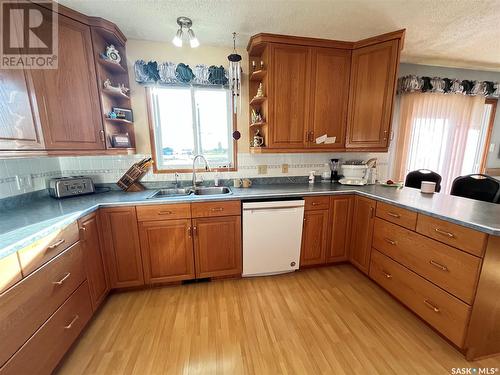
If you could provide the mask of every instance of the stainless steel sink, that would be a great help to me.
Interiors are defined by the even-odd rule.
[[[149,199],[178,196],[186,196],[190,194],[192,190],[191,188],[168,188],[166,189],[161,189],[157,191],[152,195],[147,199]]]
[[[219,195],[230,194],[231,190],[227,187],[199,187],[195,189],[194,190],[194,195]]]

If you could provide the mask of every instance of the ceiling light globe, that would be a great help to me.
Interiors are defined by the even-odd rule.
[[[195,48],[199,46],[201,44],[195,35],[193,30],[192,29],[188,29],[188,34],[191,48]]]
[[[182,47],[183,42],[182,41],[182,36],[183,34],[182,29],[179,29],[176,34],[172,40],[172,43],[177,47]]]

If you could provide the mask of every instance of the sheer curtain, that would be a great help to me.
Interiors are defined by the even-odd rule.
[[[401,95],[399,124],[395,154],[393,174],[397,180],[403,181],[409,171],[420,169],[430,169],[442,175],[442,191],[449,192],[454,178],[463,174],[464,161],[471,153],[475,154],[477,143],[476,139],[481,132],[482,117],[484,112],[485,98],[481,96],[468,96],[457,94],[423,93],[411,93]]]

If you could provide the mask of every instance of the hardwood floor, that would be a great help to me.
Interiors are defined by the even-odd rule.
[[[366,277],[349,265],[341,265],[303,271],[280,276],[235,280],[227,280],[114,294],[108,300],[59,369],[59,374],[336,374],[450,374],[453,367],[500,367],[500,357],[469,363],[441,337]]]

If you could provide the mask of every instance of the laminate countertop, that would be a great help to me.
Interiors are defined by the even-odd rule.
[[[252,200],[270,198],[298,197],[313,195],[357,194],[445,220],[496,236],[500,236],[500,205],[442,194],[425,195],[417,189],[388,187],[378,185],[364,186],[348,186],[326,183],[307,184],[293,183],[273,185],[255,185],[250,188],[231,188],[232,194],[225,195],[169,197],[158,199],[148,199],[156,190],[148,190],[141,192],[127,193],[120,191],[112,191],[85,196],[57,199],[46,196],[12,209],[3,209],[0,214],[0,259],[73,222],[100,207],[153,204],[169,204],[183,202],[195,202],[215,200]]]

